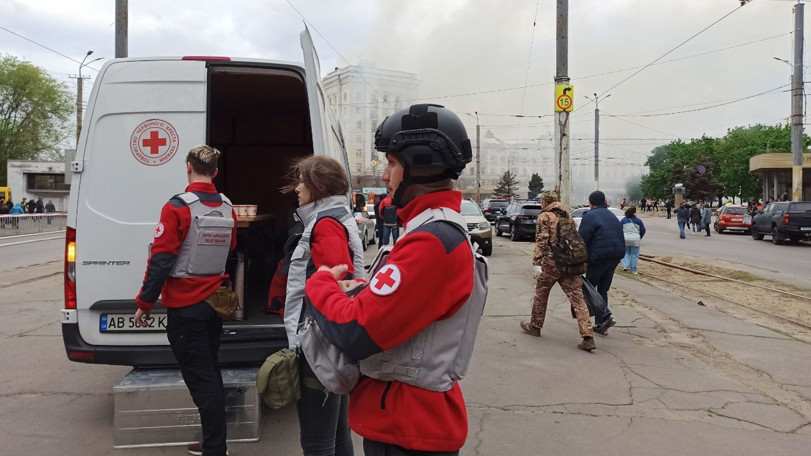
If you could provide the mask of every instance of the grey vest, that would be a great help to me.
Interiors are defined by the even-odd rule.
[[[304,296],[305,280],[315,272],[312,262],[311,245],[312,231],[317,221],[323,218],[330,217],[339,221],[347,230],[349,242],[349,248],[352,252],[354,269],[353,278],[362,278],[364,274],[364,255],[357,223],[349,209],[346,197],[342,195],[337,195],[322,199],[301,207],[296,210],[295,216],[305,227],[300,239],[292,255],[289,268],[286,293],[284,317],[284,323],[288,339],[289,349],[295,349],[299,344],[297,331],[300,320]]]
[[[450,390],[456,381],[461,380],[466,374],[473,350],[476,336],[487,296],[487,284],[489,276],[487,260],[473,250],[473,271],[459,271],[459,273],[472,273],[474,277],[474,287],[468,300],[454,315],[446,319],[435,321],[418,334],[394,348],[377,354],[360,361],[360,370],[362,374],[381,381],[397,381],[428,390],[442,392]],[[410,221],[407,225],[402,239],[416,228],[427,223],[442,221],[450,222],[465,234],[471,248],[465,220],[458,212],[445,208],[426,210]],[[384,248],[378,254],[371,266],[371,277],[386,264],[389,249]]]
[[[205,206],[194,193],[188,192],[176,196],[190,209],[191,219],[189,230],[179,249],[175,263],[169,274],[171,277],[188,278],[215,276],[224,274],[227,259],[229,252],[234,224],[231,201],[221,194],[222,202],[218,207]]]

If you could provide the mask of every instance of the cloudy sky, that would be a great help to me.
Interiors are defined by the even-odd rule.
[[[413,72],[422,80],[420,99],[438,102],[460,112],[480,112],[481,124],[506,142],[549,138],[553,128],[550,118],[520,119],[513,115],[551,115],[555,66],[555,0],[227,0],[130,0],[129,5],[129,56],[221,55],[301,61],[298,33],[307,19],[321,58],[322,73],[365,59],[380,67]],[[740,9],[739,0],[570,0],[569,73],[576,90],[572,151],[584,166],[593,148],[593,106],[584,95],[612,96],[601,102],[601,156],[615,158],[614,166],[641,163],[654,146],[679,138],[723,135],[728,128],[744,125],[782,123],[789,115],[789,66],[773,58],[792,59],[793,1],[755,0]],[[114,56],[114,0],[0,0],[0,52],[23,58],[43,68],[73,89],[73,75],[87,50],[108,59]],[[728,16],[629,80],[625,79],[723,17]],[[539,153],[551,156],[550,140],[539,141]],[[475,121],[463,115],[473,132]],[[96,71],[85,69],[93,81]]]

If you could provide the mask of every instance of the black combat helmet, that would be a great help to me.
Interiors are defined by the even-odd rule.
[[[472,151],[465,127],[457,115],[439,104],[419,104],[396,112],[385,118],[375,132],[375,148],[379,151],[393,154],[400,159],[408,175],[410,170],[419,168],[443,170],[433,180],[448,178],[458,179],[467,163],[472,162]],[[411,182],[428,182],[431,178],[422,177],[418,179],[414,177]]]

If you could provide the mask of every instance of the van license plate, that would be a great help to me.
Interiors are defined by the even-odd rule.
[[[136,325],[136,322],[134,314],[101,314],[99,326],[101,332],[125,332],[142,331],[153,332],[166,330],[167,314],[153,314],[145,321],[150,325],[146,327]]]

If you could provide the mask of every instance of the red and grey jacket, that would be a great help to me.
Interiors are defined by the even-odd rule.
[[[319,326],[335,345],[352,358],[361,360],[378,353],[395,348],[422,331],[436,321],[450,317],[463,306],[470,296],[474,284],[472,251],[465,235],[448,223],[431,223],[414,230],[396,242],[386,264],[396,266],[397,274],[386,276],[385,283],[375,284],[375,279],[353,299],[342,292],[329,272],[317,272],[307,281],[306,292],[319,316]],[[386,382],[364,377],[351,394],[349,409],[350,427],[363,437],[420,451],[458,451],[463,445],[467,435],[467,418],[464,400],[458,382],[450,390],[442,392],[431,391],[396,381]],[[420,196],[397,212],[405,224],[427,209],[446,207],[459,212],[461,204],[461,193],[453,191],[443,191]]]
[[[206,299],[220,286],[226,275],[189,278],[179,278],[169,276],[177,258],[180,247],[189,231],[191,223],[191,214],[188,207],[180,198],[173,197],[162,208],[159,222],[155,230],[153,243],[142,287],[136,299],[139,309],[150,310],[160,295],[162,307],[183,307],[198,303]],[[216,207],[222,205],[222,199],[212,183],[195,182],[189,185],[185,190],[196,195],[205,206]],[[236,223],[231,234],[230,251],[236,247]],[[236,222],[236,215],[232,212],[232,216]]]

